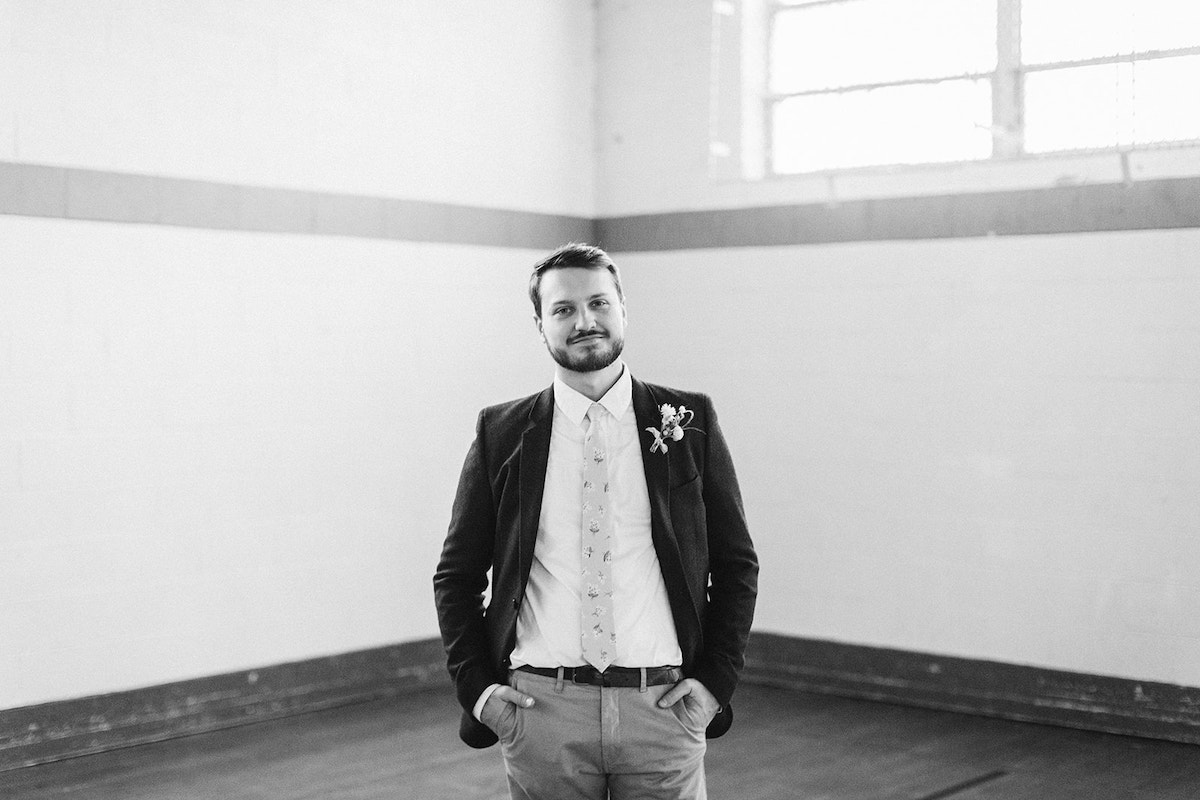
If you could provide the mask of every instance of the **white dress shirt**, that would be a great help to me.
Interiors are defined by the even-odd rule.
[[[580,606],[582,565],[581,528],[584,437],[591,400],[555,378],[551,439],[534,557],[517,623],[516,646],[511,656],[511,666],[557,667],[582,665]],[[639,435],[632,399],[632,381],[628,368],[599,402],[607,412],[598,421],[609,452],[610,506],[615,544],[613,565],[616,666],[633,667],[675,666],[683,662],[664,582],[651,535],[650,505],[642,460],[650,442]],[[473,709],[476,718],[495,687],[486,690]]]

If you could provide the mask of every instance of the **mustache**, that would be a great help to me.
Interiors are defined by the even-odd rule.
[[[606,331],[597,328],[589,331],[577,334],[568,338],[567,343],[571,344],[586,338],[593,336],[601,336],[607,338],[608,335]]]

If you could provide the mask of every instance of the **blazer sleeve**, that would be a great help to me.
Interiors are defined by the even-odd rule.
[[[492,564],[496,525],[496,518],[487,469],[485,410],[479,413],[475,438],[467,454],[459,480],[448,532],[434,578],[435,600],[443,642],[447,655],[448,670],[455,683],[458,701],[468,713],[484,690],[493,683],[503,683],[491,665],[489,641],[485,625],[484,594],[488,581],[487,574]]]
[[[757,593],[758,562],[746,521],[739,487],[731,456],[717,420],[715,410],[706,396],[705,466],[703,488],[709,555],[709,575],[708,598],[703,624],[703,647],[693,675],[710,690],[723,706],[728,706],[737,684],[753,618]]]

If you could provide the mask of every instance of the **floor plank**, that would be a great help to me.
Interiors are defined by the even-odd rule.
[[[743,800],[1026,800],[1030,798],[1132,800],[1196,800],[1200,795],[1200,747],[1057,728],[747,685],[738,691],[735,728],[725,738],[711,742],[707,761],[710,796]],[[507,797],[499,749],[470,750],[456,740],[457,711],[450,691],[437,690],[1,773],[0,796],[8,800],[43,800],[66,797],[123,800],[284,800],[416,798],[420,800],[502,800]]]

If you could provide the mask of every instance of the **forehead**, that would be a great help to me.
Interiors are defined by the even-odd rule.
[[[575,267],[567,267],[549,270],[541,275],[540,292],[543,305],[557,302],[576,301],[600,295],[617,296],[615,280],[611,272],[603,268],[594,269]]]

